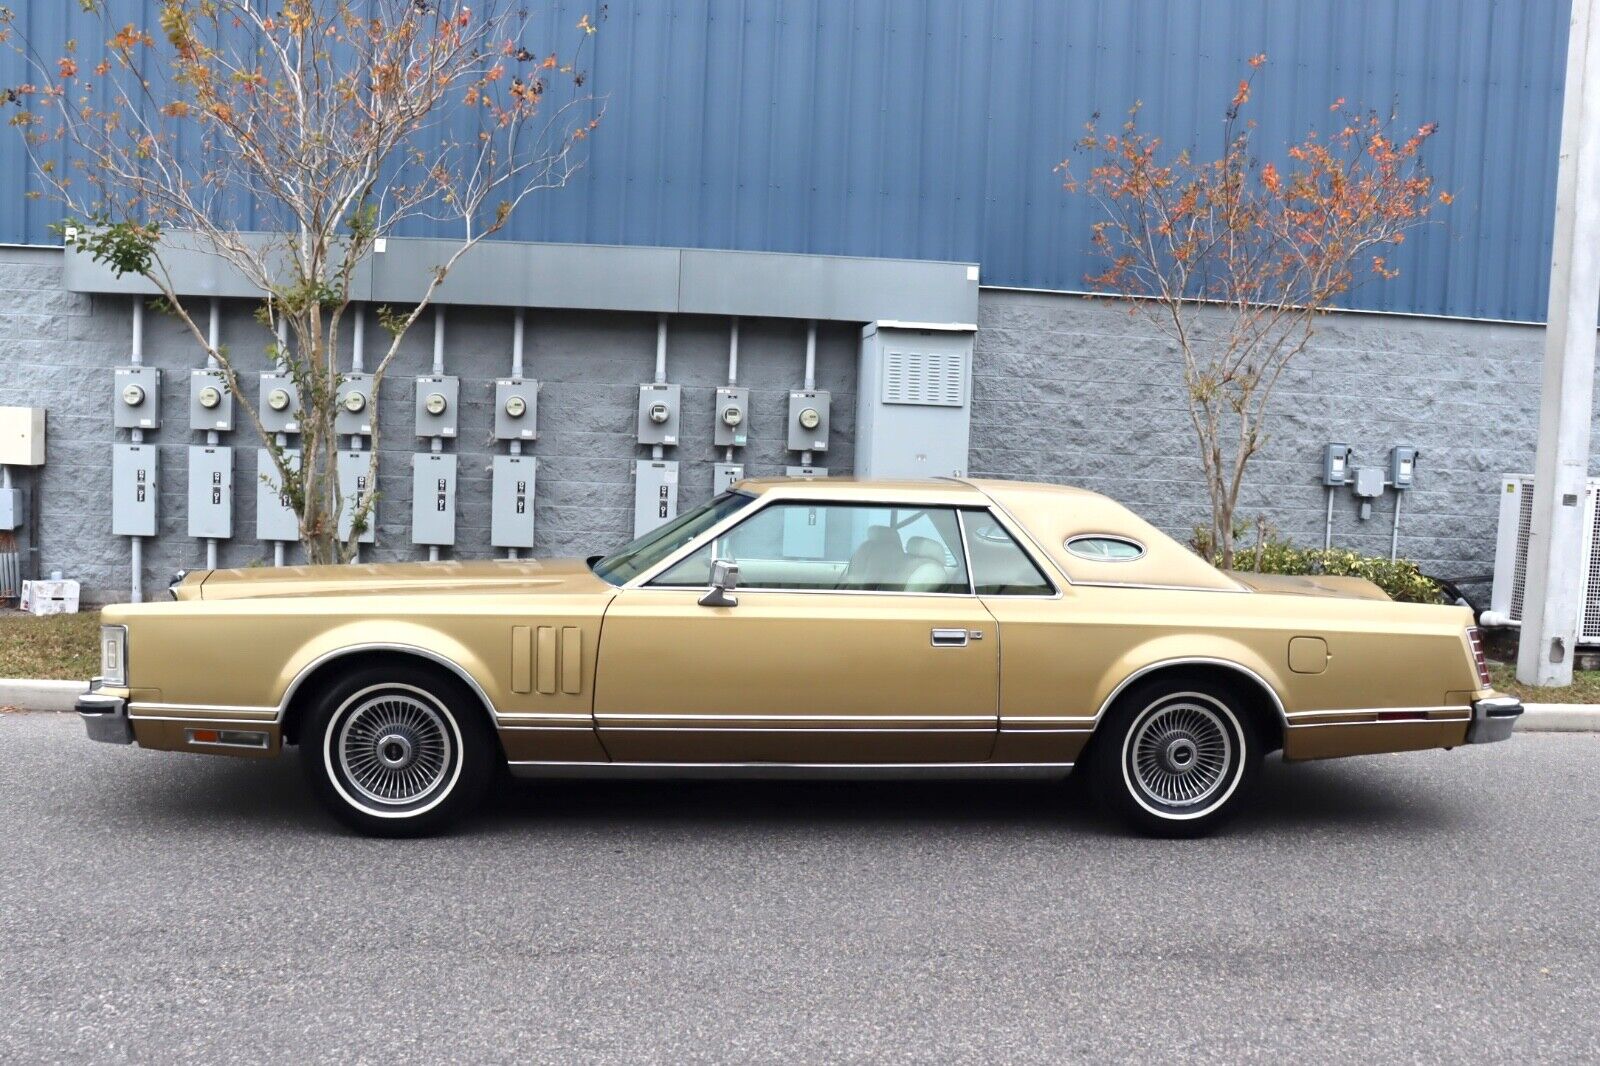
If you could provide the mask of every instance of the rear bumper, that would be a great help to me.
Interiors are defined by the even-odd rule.
[[[1472,720],[1465,740],[1470,744],[1490,743],[1506,740],[1511,736],[1517,720],[1524,712],[1523,704],[1518,698],[1506,696],[1499,696],[1477,701],[1473,704]]]
[[[134,737],[128,715],[126,699],[91,690],[77,699],[75,707],[85,726],[89,739],[100,742],[126,745],[133,743]]]

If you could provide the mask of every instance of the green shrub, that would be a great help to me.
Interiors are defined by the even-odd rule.
[[[1416,563],[1406,559],[1391,560],[1386,557],[1368,556],[1343,548],[1302,548],[1269,533],[1252,545],[1239,538],[1234,563],[1238,572],[1288,575],[1327,575],[1360,577],[1373,582],[1394,600],[1404,602],[1437,603],[1442,601],[1441,589],[1434,580],[1421,573]],[[1209,534],[1197,529],[1191,546],[1216,566],[1220,560],[1220,554],[1210,549]]]

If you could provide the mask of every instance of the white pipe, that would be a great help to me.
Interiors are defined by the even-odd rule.
[[[432,373],[436,376],[444,376],[444,348],[445,314],[443,306],[436,306],[433,350]]]
[[[0,490],[8,490],[13,487],[12,476],[9,466],[0,465]]]
[[[142,578],[143,554],[141,537],[130,537],[130,594],[132,602],[143,602]],[[143,342],[144,306],[141,298],[135,296],[133,300],[132,332],[130,356],[131,364],[137,366],[143,363]],[[131,429],[130,442],[142,444],[144,435],[141,429]]]
[[[1404,493],[1396,490],[1394,508],[1390,558],[1391,562],[1397,560],[1398,548],[1398,540],[1400,525],[1401,503]]]
[[[813,320],[808,323],[807,330],[804,388],[809,391],[816,389],[816,359],[817,323]]]
[[[429,547],[428,558],[430,562],[436,562],[440,560],[440,550],[438,545],[430,545]]]
[[[655,370],[654,382],[659,384],[667,382],[667,319],[665,315],[658,315],[657,330]]]
[[[1332,485],[1327,487],[1327,503],[1325,527],[1324,551],[1331,549],[1331,537],[1335,496],[1335,489]]]
[[[141,365],[143,360],[143,336],[144,306],[142,300],[136,296],[133,300],[132,337],[130,359],[131,365]]]
[[[728,367],[728,385],[733,386],[737,384],[740,333],[740,320],[737,316],[731,319]]]
[[[522,379],[524,372],[525,318],[525,309],[519,308],[515,312],[512,354],[512,378],[517,379]]]
[[[219,365],[216,355],[220,342],[220,298],[213,297],[209,302],[209,312],[206,367],[214,370]],[[216,538],[205,538],[205,565],[207,569],[216,569],[218,564],[218,547]],[[206,435],[207,446],[217,446],[221,440],[217,430],[207,430]]]
[[[358,303],[352,304],[354,317],[352,347],[352,368],[354,372],[364,372],[364,326],[365,322],[364,307]]]
[[[285,542],[281,541],[274,541],[274,556],[273,563],[274,567],[283,567],[285,564]]]

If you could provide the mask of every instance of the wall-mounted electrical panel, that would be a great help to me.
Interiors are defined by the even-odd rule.
[[[636,464],[636,486],[634,528],[634,537],[641,536],[676,517],[679,476],[678,461],[652,460],[638,460]]]
[[[491,542],[494,547],[530,549],[534,546],[535,525],[534,506],[537,460],[531,456],[496,455],[493,459],[491,505]]]
[[[749,389],[737,386],[724,386],[716,389],[715,400],[714,443],[717,447],[744,447],[747,442],[750,410],[749,405]]]
[[[233,453],[231,446],[192,445],[188,453],[188,505],[187,510],[188,536],[196,538],[227,539],[232,537]]]
[[[343,540],[349,537],[356,511],[371,495],[375,487],[372,480],[372,452],[363,450],[339,450],[336,461],[342,503],[337,534]],[[371,544],[376,542],[377,513],[375,504],[367,513],[364,526],[357,543]]]
[[[414,453],[413,460],[412,542],[418,545],[452,546],[455,540],[457,457],[454,453]]]
[[[1348,483],[1350,466],[1353,450],[1349,445],[1342,443],[1329,443],[1324,446],[1321,478],[1323,486],[1332,487],[1343,487]]]
[[[266,372],[261,374],[258,410],[258,415],[264,430],[270,433],[299,433],[301,412],[297,386],[291,374],[281,372]],[[297,539],[298,535],[294,538],[263,538],[268,539]]]
[[[786,466],[785,475],[792,478],[807,478],[816,477],[820,478],[828,476],[828,468],[809,465]]]
[[[1415,447],[1398,445],[1391,448],[1389,460],[1388,478],[1391,485],[1398,491],[1407,491],[1414,487],[1415,469],[1419,454]]]
[[[153,444],[118,443],[114,445],[112,475],[112,532],[116,535],[147,537],[157,534],[158,466],[158,451]]]
[[[189,414],[191,431],[200,432],[230,432],[234,427],[233,397],[227,386],[225,373],[218,368],[192,369],[190,376]]]
[[[495,412],[494,435],[496,440],[508,440],[529,441],[537,439],[537,400],[539,385],[536,380],[520,379],[499,379],[495,383]]]
[[[0,531],[14,531],[23,527],[26,521],[26,498],[22,489],[18,488],[0,489]]]
[[[678,445],[681,402],[681,386],[674,384],[648,383],[640,385],[638,412],[638,443],[648,446],[674,446]]]
[[[431,438],[456,438],[458,431],[459,379],[453,376],[424,376],[416,378],[415,436]],[[450,543],[446,542],[425,542],[430,543]]]
[[[295,541],[299,539],[298,522],[287,495],[281,491],[278,472],[267,449],[257,449],[257,539],[265,541]],[[298,470],[300,463],[300,449],[284,449],[285,460],[292,470]]]
[[[820,452],[827,450],[830,425],[830,413],[831,397],[829,392],[814,390],[794,390],[789,395],[789,409],[787,445],[788,450]]]
[[[364,372],[352,372],[343,375],[336,392],[337,409],[335,417],[335,433],[346,436],[371,436],[374,413],[373,386],[372,375]]]
[[[973,326],[925,327],[870,323],[861,330],[854,471],[858,476],[927,478],[966,475],[969,450],[974,332]]]
[[[139,365],[115,368],[114,374],[114,427],[122,429],[154,430],[161,426],[161,370],[155,367]]]
[[[719,462],[714,464],[712,489],[714,496],[730,489],[745,477],[743,464]]]
[[[7,406],[0,408],[0,466],[41,466],[46,460],[46,417],[44,408]]]

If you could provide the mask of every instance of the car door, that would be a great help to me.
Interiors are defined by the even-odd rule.
[[[971,590],[956,512],[951,508],[784,500],[773,502],[642,585],[625,587],[612,602],[603,624],[595,708],[596,728],[612,759],[628,762],[890,764],[981,762],[989,759],[998,727],[999,654],[992,617]],[[741,571],[735,607],[700,606],[713,558],[737,562]]]

